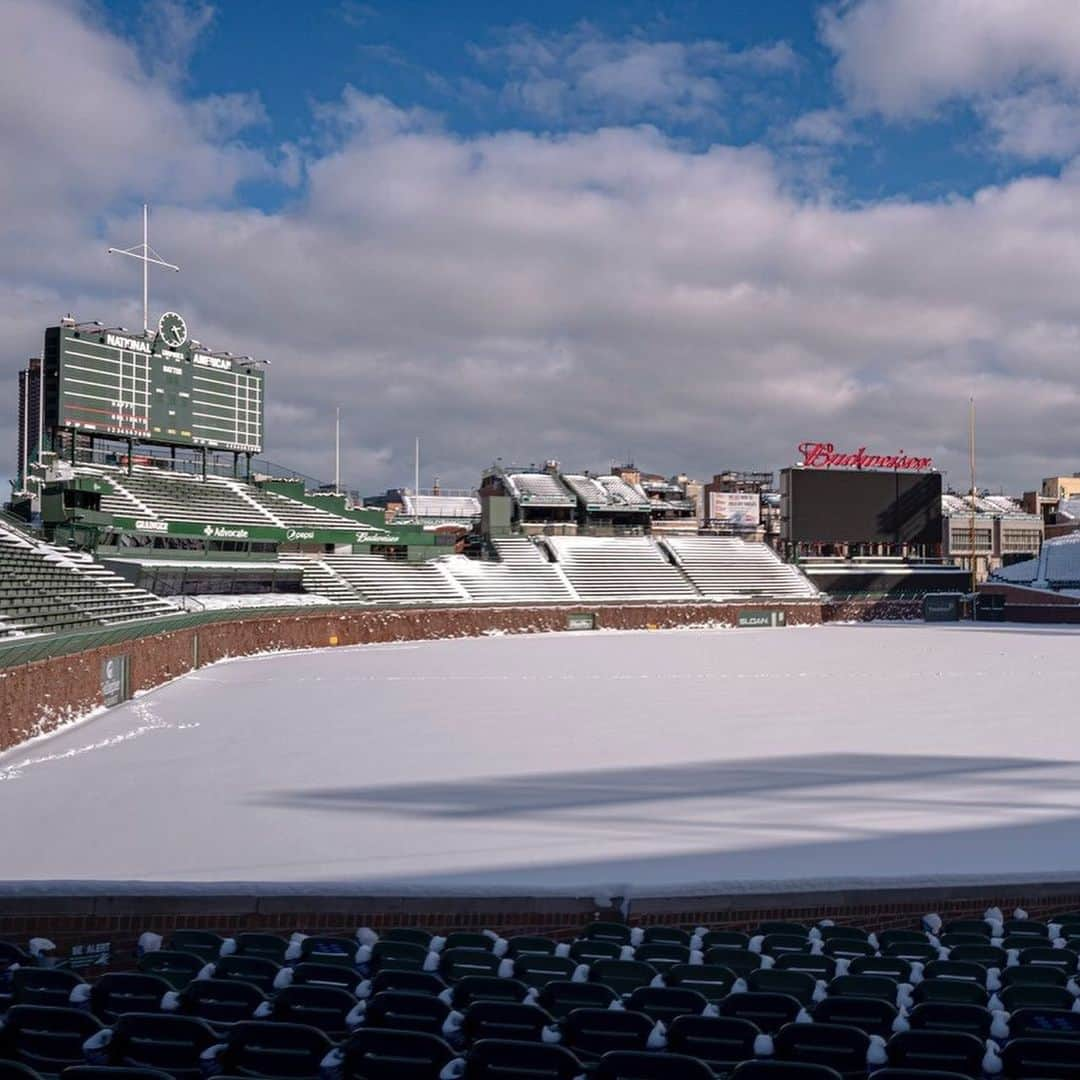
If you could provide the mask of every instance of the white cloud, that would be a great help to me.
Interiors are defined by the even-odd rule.
[[[1065,458],[1078,402],[1072,363],[1077,337],[1075,299],[1080,283],[1080,170],[1065,168],[1060,178],[1021,180],[939,203],[890,202],[847,208],[787,193],[769,153],[718,145],[698,154],[645,125],[554,136],[514,131],[463,138],[440,129],[435,119],[350,89],[318,114],[326,139],[317,155],[289,157],[294,177],[307,176],[304,195],[277,213],[236,206],[235,183],[274,168],[259,155],[191,128],[191,108],[174,86],[145,75],[128,45],[87,24],[81,7],[27,2],[10,6],[0,59],[4,147],[20,170],[3,174],[4,219],[0,229],[0,380],[10,387],[18,361],[39,348],[41,328],[64,312],[130,323],[139,311],[135,276],[103,249],[138,236],[134,204],[145,192],[155,204],[154,243],[185,272],[154,281],[156,304],[178,307],[203,342],[269,359],[268,456],[311,475],[332,471],[332,408],[342,405],[348,482],[369,490],[408,480],[414,434],[423,436],[427,466],[449,486],[472,484],[493,456],[598,467],[629,451],[645,467],[707,475],[722,467],[770,467],[792,461],[796,442],[813,437],[931,453],[962,473],[967,397],[979,398],[981,475],[1019,488],[1076,463]],[[70,59],[56,86],[30,78],[46,28]],[[0,410],[0,445],[12,445],[13,415]],[[76,85],[79,122],[64,118]],[[180,143],[157,140],[176,123]]]
[[[851,127],[851,118],[840,109],[828,108],[809,111],[797,117],[790,125],[788,136],[796,141],[810,143],[822,146],[836,146],[857,141]]]
[[[980,104],[979,111],[996,145],[1002,152],[1030,160],[1067,160],[1080,152],[1080,93],[1067,93],[1058,88],[1041,86],[1003,97],[988,100]]]
[[[1080,78],[1080,5],[1071,0],[852,0],[824,9],[821,20],[823,38],[837,55],[837,76],[855,108],[895,117],[923,116],[945,102],[996,94],[1023,80],[1049,80],[1075,85]]]
[[[507,74],[503,99],[548,121],[604,120],[610,122],[630,122],[660,118],[668,120],[710,120],[714,125],[724,123],[718,109],[726,102],[728,84],[738,75],[772,76],[791,71],[797,64],[796,56],[785,42],[735,52],[717,40],[665,41],[636,36],[617,38],[606,36],[584,22],[565,34],[541,34],[528,27],[513,27],[499,47],[472,50],[476,59]]]

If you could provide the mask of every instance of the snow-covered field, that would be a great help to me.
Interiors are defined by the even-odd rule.
[[[365,893],[557,893],[598,896],[913,882],[1080,878],[1080,634],[1063,629],[902,625],[496,637],[265,656],[211,667],[52,737],[0,755],[1,875],[11,888],[32,880],[278,884],[320,892],[341,884]]]

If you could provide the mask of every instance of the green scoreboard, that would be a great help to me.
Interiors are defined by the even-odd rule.
[[[45,428],[153,443],[204,447],[215,450],[260,453],[263,447],[264,372],[248,358],[213,352],[189,338],[182,317],[170,311],[161,317],[157,332],[139,333],[65,321],[46,330],[44,360]]]

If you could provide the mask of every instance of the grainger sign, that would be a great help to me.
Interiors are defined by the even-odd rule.
[[[932,458],[909,455],[903,450],[891,455],[868,454],[865,446],[851,452],[837,452],[833,443],[807,441],[799,444],[798,451],[802,456],[801,465],[805,468],[914,471],[930,471],[933,467]]]

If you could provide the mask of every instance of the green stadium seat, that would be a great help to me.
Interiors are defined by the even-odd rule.
[[[691,961],[690,949],[685,945],[669,942],[656,941],[642,943],[635,951],[634,956],[635,960],[648,963],[661,973],[679,964],[685,964]]]
[[[657,969],[644,961],[598,960],[591,965],[589,972],[589,982],[596,982],[609,986],[623,999],[629,998],[634,991],[640,987],[649,986],[658,975]]]
[[[463,1012],[479,1001],[492,1001],[508,1003],[519,1003],[524,1001],[529,993],[529,986],[517,979],[494,976],[478,976],[470,975],[458,980],[451,989],[450,997],[452,1008]]]
[[[91,1012],[105,1024],[113,1024],[120,1015],[127,1013],[137,1013],[146,1014],[160,1012],[163,997],[173,989],[171,984],[159,976],[150,974],[130,972],[106,972],[91,984],[89,1003]]]
[[[282,969],[279,964],[263,956],[238,953],[220,958],[214,965],[214,979],[226,981],[239,981],[256,986],[259,990],[268,995],[274,992],[276,981]]]
[[[774,1037],[774,1054],[778,1061],[825,1066],[845,1077],[863,1077],[867,1070],[867,1058],[870,1040],[866,1033],[856,1028],[824,1023],[799,1024],[789,1023],[778,1031]]]
[[[984,1007],[988,1005],[989,997],[986,989],[972,982],[943,979],[922,980],[915,988],[912,997],[915,1004],[926,1002],[949,1002],[963,1004],[970,1004]]]
[[[998,996],[1005,1010],[1010,1012],[1020,1009],[1036,1008],[1065,1010],[1071,1008],[1076,999],[1064,986],[1014,983],[998,991]]]
[[[551,1014],[536,1005],[517,1002],[493,1001],[476,1001],[465,1011],[462,1023],[462,1035],[467,1045],[472,1045],[484,1039],[501,1039],[534,1042],[542,1042],[545,1029],[554,1029],[555,1021]]]
[[[598,1060],[606,1053],[616,1050],[628,1050],[645,1051],[655,1025],[649,1017],[642,1013],[604,1009],[580,1008],[572,1011],[562,1021],[560,1026],[564,1045],[587,1065]]]
[[[139,971],[148,974],[154,974],[166,980],[174,990],[180,990],[199,974],[205,965],[201,958],[192,953],[179,952],[170,950],[159,950],[145,953],[139,957],[137,964]]]
[[[924,1002],[913,1007],[907,1019],[912,1030],[946,1031],[965,1032],[983,1040],[990,1037],[993,1018],[989,1010],[977,1005],[948,1002]]]
[[[684,964],[669,969],[664,976],[665,984],[670,987],[691,989],[701,994],[708,1002],[713,1003],[728,995],[736,979],[736,973],[730,969],[716,964]]]
[[[731,1017],[720,1017],[684,1015],[672,1020],[667,1029],[667,1047],[670,1052],[688,1055],[702,1060],[718,1075],[725,1075],[741,1062],[755,1058],[757,1040],[762,1034],[759,1028],[750,1021]]]
[[[773,993],[734,992],[715,1004],[720,1016],[737,1018],[751,1021],[766,1034],[772,1034],[796,1020],[802,1010],[800,1003],[790,995]]]
[[[815,980],[829,982],[836,974],[836,960],[831,957],[806,953],[789,953],[776,958],[773,969],[800,972],[811,975]],[[859,962],[855,960],[852,964]]]
[[[35,1070],[44,1076],[54,1076],[68,1066],[84,1063],[83,1043],[101,1030],[101,1023],[89,1013],[74,1008],[33,1005],[12,1005],[3,1016],[3,1022],[0,1026],[0,1058],[12,1060]]]
[[[292,1023],[317,1028],[336,1041],[344,1037],[349,1029],[346,1019],[357,1006],[356,998],[342,988],[305,985],[291,985],[279,990],[272,1000],[270,1018],[276,1022]]]
[[[385,937],[379,940],[372,946],[368,966],[372,973],[377,973],[385,967],[399,969],[423,971],[428,955],[428,949],[414,941],[401,941]]]
[[[642,944],[660,943],[681,945],[689,947],[691,943],[691,935],[681,928],[661,925],[654,925],[643,928]]]
[[[13,1004],[65,1007],[69,1005],[71,992],[78,986],[86,985],[81,977],[70,971],[57,968],[21,967],[11,973],[11,995]]]
[[[607,1009],[620,998],[612,988],[603,984],[566,981],[553,981],[544,985],[537,995],[537,1004],[559,1020],[565,1019],[572,1011],[579,1009]]]
[[[200,957],[204,963],[210,963],[216,961],[219,957],[224,941],[219,935],[199,930],[176,930],[166,939],[165,948],[171,950],[192,953]]]
[[[713,1074],[706,1064],[692,1057],[673,1054],[626,1051],[613,1051],[604,1055],[596,1066],[593,1076],[598,1080],[714,1080]]]
[[[474,975],[498,976],[501,962],[492,952],[483,949],[465,948],[443,949],[439,956],[439,974],[449,983],[453,983],[467,976]]]
[[[275,1080],[320,1080],[321,1064],[333,1045],[325,1033],[314,1028],[296,1024],[252,1021],[232,1025],[225,1035],[225,1046],[216,1063],[226,1076],[260,1077]]]
[[[982,1063],[986,1051],[984,1043],[973,1035],[965,1032],[947,1032],[915,1029],[895,1034],[887,1043],[888,1064],[894,1068],[935,1070],[955,1073],[977,1080],[983,1075]]]
[[[450,1008],[441,998],[400,991],[385,991],[375,995],[368,1000],[364,1020],[366,1026],[391,1030],[417,1031],[443,1037]]]
[[[626,1002],[626,1009],[644,1013],[655,1021],[667,1024],[677,1017],[684,1015],[701,1015],[709,1005],[704,996],[698,992],[684,987],[661,987],[643,986],[635,990]]]
[[[714,948],[731,948],[746,951],[749,945],[750,939],[749,935],[738,931],[716,930],[710,930],[702,936],[701,947],[703,951],[708,951]]]
[[[113,1026],[112,1037],[106,1049],[109,1065],[157,1069],[168,1073],[177,1080],[200,1080],[202,1073],[201,1055],[209,1047],[218,1043],[219,1037],[209,1025],[196,1018],[171,1014],[144,1014],[128,1013],[120,1016]]]
[[[507,946],[507,957],[514,960],[522,956],[552,956],[556,954],[557,944],[554,940],[542,936],[520,935],[508,939]]]
[[[387,967],[381,970],[371,979],[370,994],[391,990],[426,994],[437,997],[447,989],[447,984],[436,973]]]
[[[730,1075],[733,1080],[843,1080],[840,1073],[826,1066],[787,1061],[757,1060],[742,1062]]]
[[[198,1017],[215,1027],[219,1027],[254,1018],[256,1010],[268,1002],[268,997],[252,984],[235,980],[202,979],[192,981],[178,994],[176,1011],[181,1015]]]
[[[805,1007],[812,1006],[817,981],[809,974],[801,972],[772,968],[774,969],[759,969],[749,973],[746,977],[747,988],[752,992],[775,993],[787,994],[799,1001]]]
[[[882,999],[848,996],[834,996],[825,999],[814,1006],[812,1012],[815,1023],[836,1024],[857,1028],[869,1035],[876,1035],[886,1039],[891,1035],[898,1016],[896,1007]]]
[[[550,955],[523,955],[514,959],[514,977],[529,987],[538,989],[552,981],[571,979],[578,965],[569,958]]]
[[[470,1048],[465,1060],[464,1080],[575,1080],[583,1073],[583,1066],[573,1054],[562,1046],[550,1044],[536,1044],[494,1039],[486,1039],[476,1043]]]
[[[352,1034],[343,1047],[342,1080],[438,1080],[442,1071],[456,1055],[444,1039],[417,1032],[397,1031],[362,1027]]]
[[[1001,1059],[1005,1076],[1013,1080],[1072,1080],[1080,1075],[1080,1040],[1025,1038],[1012,1039],[1002,1050]]]
[[[858,957],[851,960],[848,967],[848,975],[864,975],[889,978],[898,983],[911,983],[912,971],[910,962],[894,957],[874,957]]]
[[[234,955],[238,957],[257,958],[271,961],[278,965],[284,964],[289,942],[285,939],[274,934],[251,932],[245,932],[236,935],[235,940],[236,949]]]

